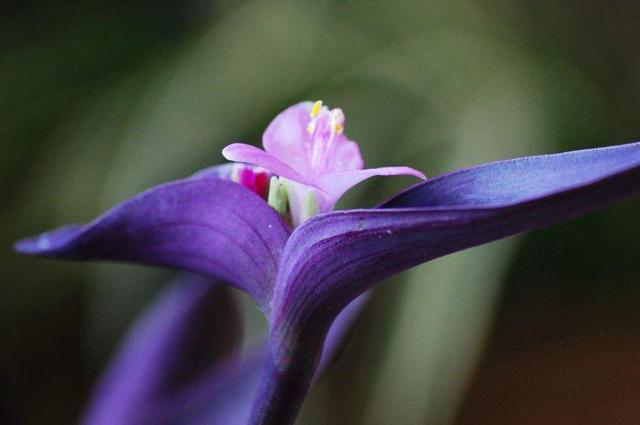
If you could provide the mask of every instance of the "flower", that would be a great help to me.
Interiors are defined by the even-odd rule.
[[[344,133],[345,116],[341,109],[337,108],[330,110],[320,101],[314,102],[302,102],[290,107],[278,115],[267,128],[263,136],[264,151],[253,146],[235,142],[222,150],[225,159],[260,166],[278,176],[280,180],[286,187],[293,225],[297,226],[314,215],[331,211],[341,196],[351,188],[364,180],[374,176],[411,175],[422,179],[426,178],[423,173],[408,167],[387,167],[368,169],[363,169],[364,163],[358,145],[348,139]]]
[[[141,424],[222,425],[241,425],[247,422],[260,375],[260,367],[266,359],[267,348],[265,343],[254,347],[246,354],[239,352],[239,314],[231,296],[224,285],[191,275],[185,275],[180,277],[161,293],[134,324],[96,388],[82,423],[86,425],[137,425]],[[323,350],[323,361],[315,376],[320,375],[336,352],[344,337],[366,302],[366,295],[354,301],[340,314],[333,324]]]
[[[80,260],[118,260],[178,268],[228,283],[249,293],[261,307],[270,323],[269,348],[250,418],[250,424],[292,424],[307,392],[319,362],[325,338],[333,321],[344,307],[385,278],[419,264],[467,248],[564,221],[640,193],[640,142],[623,145],[509,160],[472,167],[421,182],[400,193],[376,208],[329,212],[312,217],[293,229],[280,213],[252,191],[230,179],[232,165],[213,167],[188,178],[157,186],[116,207],[87,225],[69,226],[16,243],[17,251],[28,254]],[[295,169],[268,153],[277,151],[276,134],[282,133],[283,140],[296,140],[287,133],[293,126],[277,126],[265,132],[266,152],[241,146],[242,155],[231,157],[264,167],[273,174],[310,187],[317,194],[333,194],[321,202],[332,202],[344,189],[369,171],[358,170],[323,173],[301,149],[287,161],[303,161]],[[301,124],[310,104],[301,104],[283,114],[297,113]],[[316,121],[314,135],[326,124]],[[227,147],[226,156],[236,148]]]

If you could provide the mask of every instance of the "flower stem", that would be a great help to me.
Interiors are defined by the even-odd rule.
[[[271,352],[264,367],[257,394],[251,413],[250,425],[293,425],[311,384],[312,379],[318,363],[321,344],[322,339],[319,344],[309,344],[309,340],[304,344],[297,344],[291,355],[286,362],[276,361],[275,356]]]

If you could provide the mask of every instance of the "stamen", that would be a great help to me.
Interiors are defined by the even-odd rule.
[[[307,126],[307,132],[312,135],[315,130],[316,126],[316,122],[317,121],[313,120],[312,121],[311,120]]]
[[[319,116],[323,106],[323,103],[320,99],[313,104],[310,114],[311,118],[316,118]]]
[[[273,208],[280,214],[286,217],[288,209],[288,197],[286,187],[282,183],[278,177],[272,176],[270,180],[268,198],[268,204]]]
[[[331,110],[331,116],[332,128],[335,133],[340,134],[344,131],[344,118],[345,120],[344,114],[341,109],[337,108]]]
[[[345,118],[344,114],[340,108],[329,109],[322,101],[317,101],[313,105],[309,114],[310,120],[307,125],[306,129],[311,138],[308,150],[309,167],[311,174],[315,176],[322,174],[330,162],[330,158],[334,149],[335,141],[336,137],[344,132],[344,126]]]
[[[315,216],[319,214],[320,210],[316,197],[315,192],[312,190],[308,191],[304,198],[301,208],[300,217],[300,224]]]

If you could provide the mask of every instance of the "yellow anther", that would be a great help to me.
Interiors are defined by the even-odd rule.
[[[333,131],[337,134],[341,134],[344,130],[344,115],[341,109],[337,108],[331,110],[331,123]]]
[[[315,132],[316,123],[315,121],[311,121],[307,126],[307,131],[309,134],[313,134],[314,130]]]
[[[310,115],[312,118],[316,118],[319,116],[323,106],[323,103],[320,99],[313,104],[310,114]]]

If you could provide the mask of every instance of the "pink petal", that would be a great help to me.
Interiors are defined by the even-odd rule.
[[[364,164],[358,144],[356,142],[348,140],[343,134],[337,136],[336,147],[332,156],[332,163],[330,173],[334,173],[359,170],[363,168]]]
[[[306,179],[291,167],[272,155],[254,146],[241,143],[234,143],[225,147],[222,152],[223,156],[230,161],[241,162],[259,166],[264,168],[274,174],[302,183],[306,183]]]
[[[313,183],[328,195],[332,204],[336,203],[338,199],[352,187],[369,178],[375,176],[411,175],[426,180],[426,176],[422,173],[409,167],[397,166],[399,167],[385,167],[361,170],[340,172],[328,174],[322,176],[316,179]]]
[[[263,135],[263,145],[265,150],[274,157],[278,158],[300,173],[305,174],[308,160],[304,142],[309,136],[307,130],[307,126],[310,121],[310,113],[313,103],[308,101],[296,104],[288,108],[276,116],[265,131]]]

